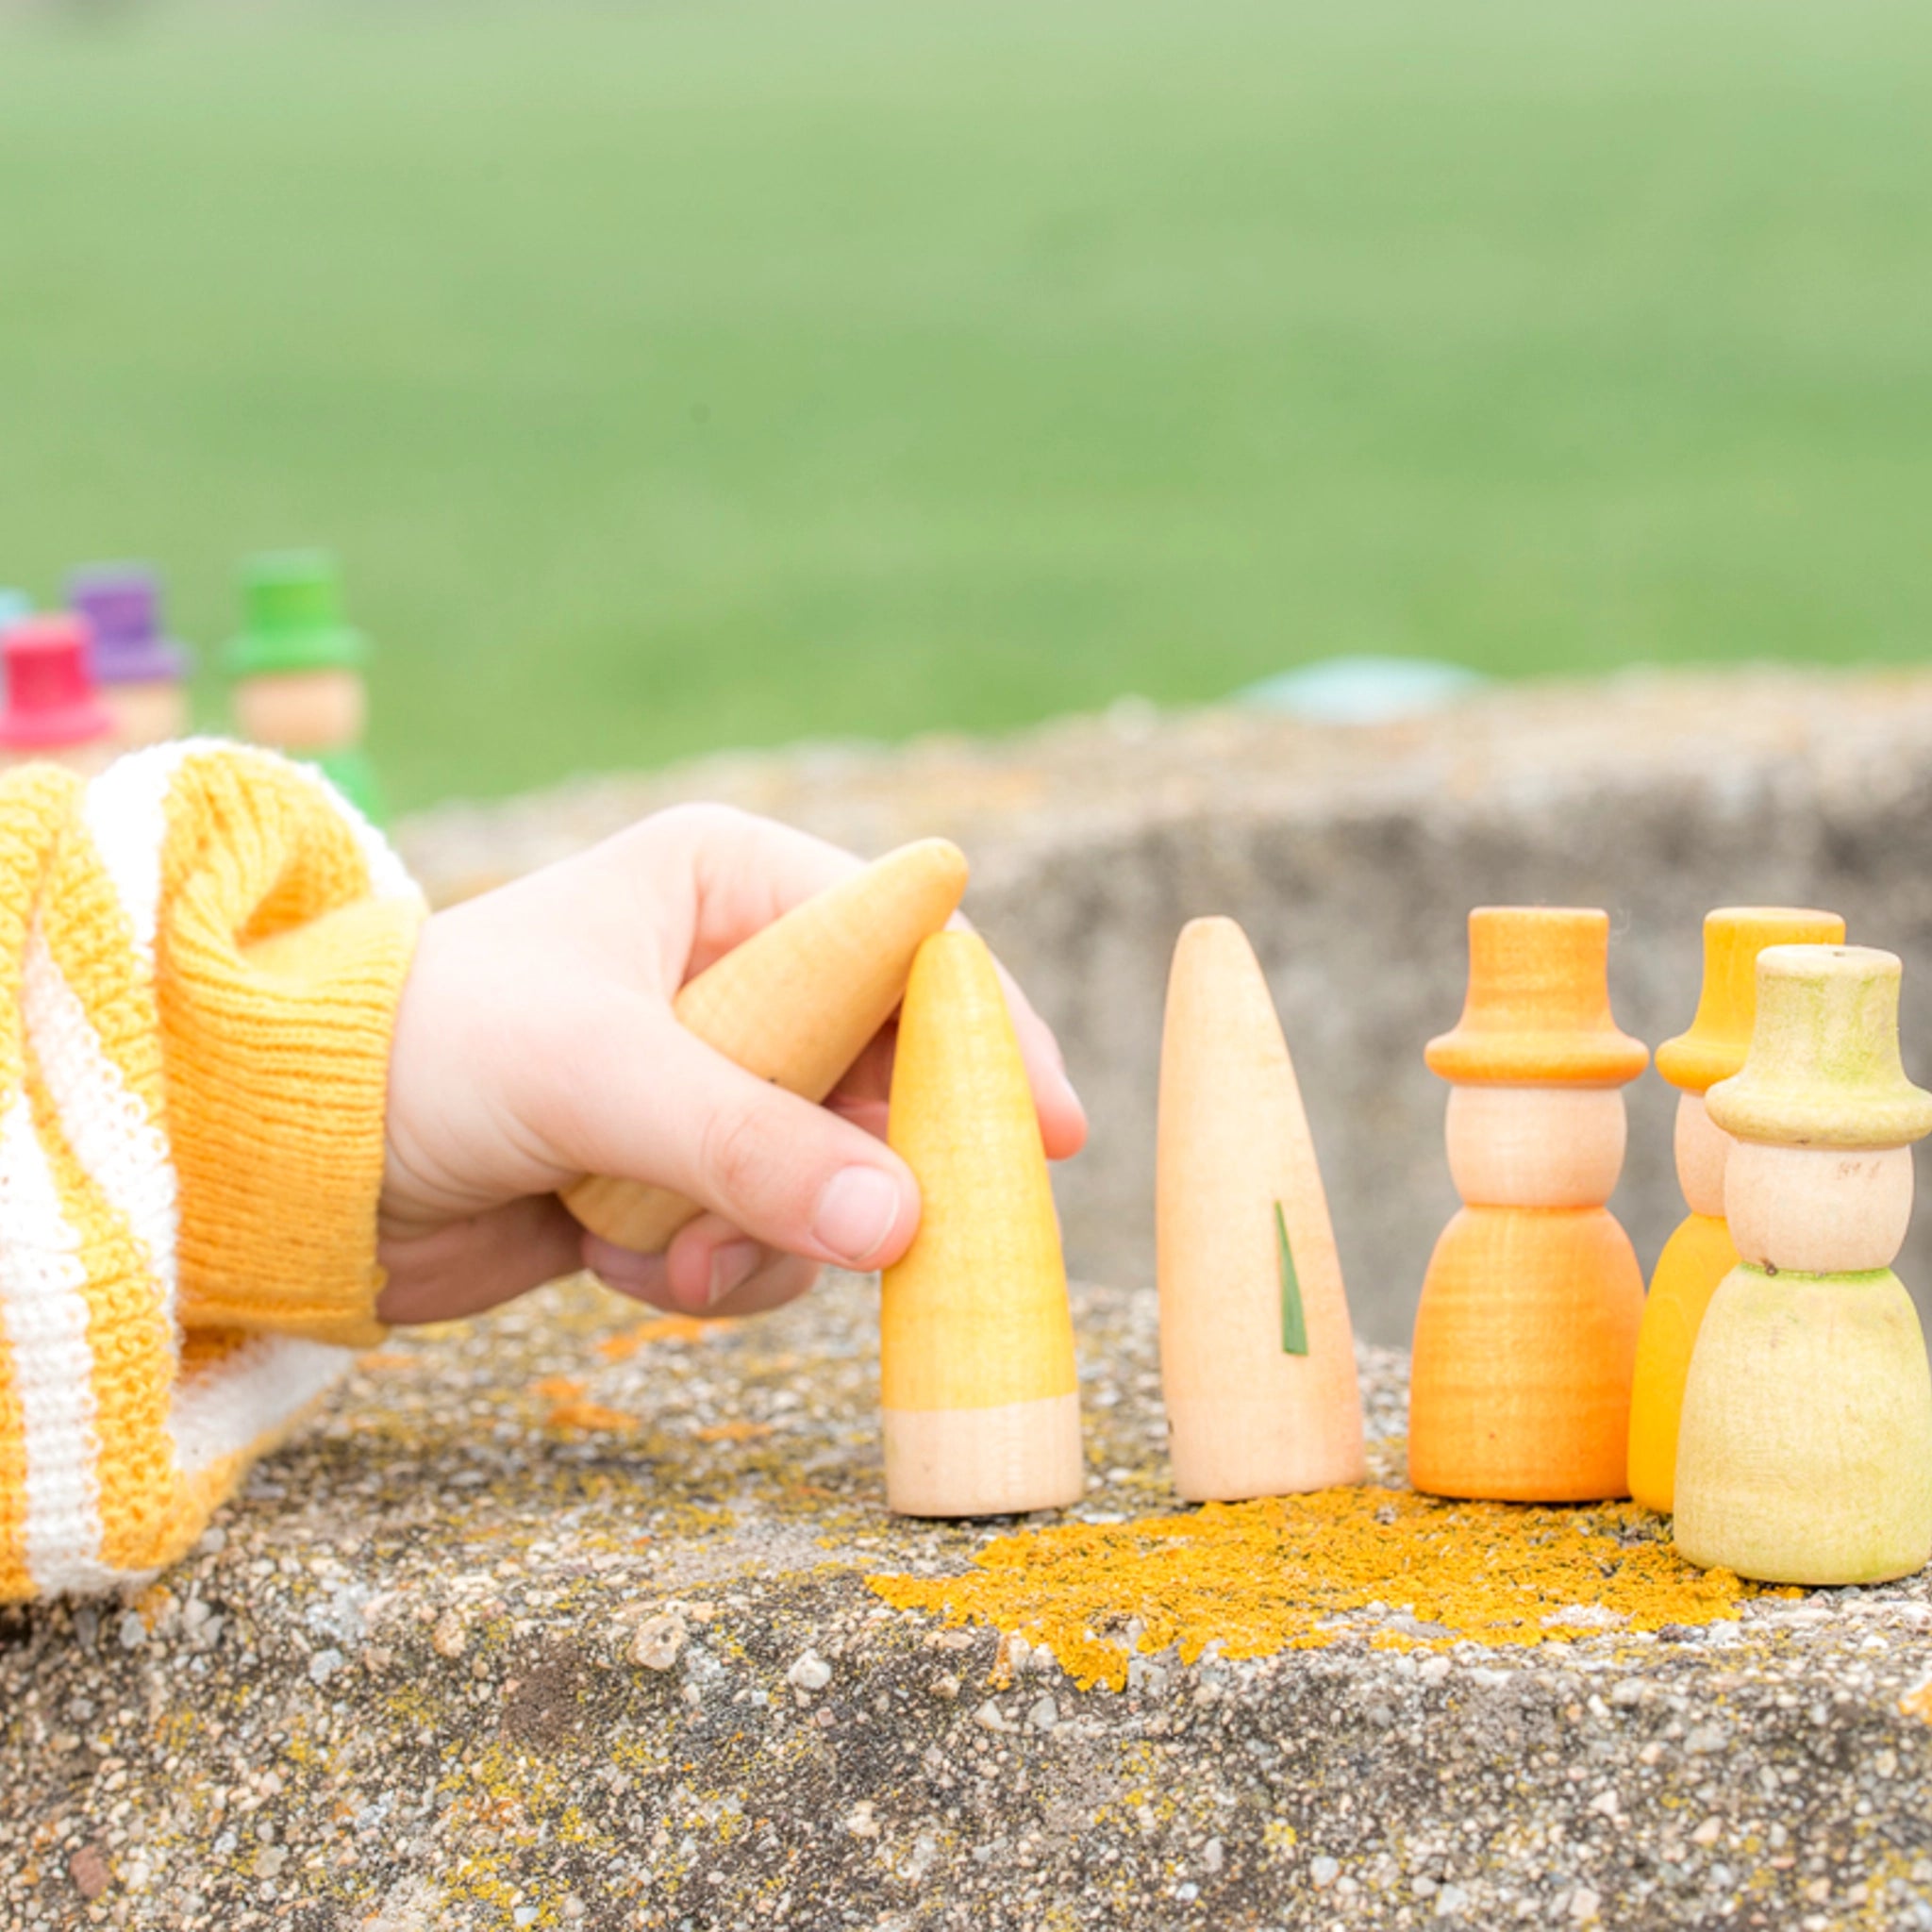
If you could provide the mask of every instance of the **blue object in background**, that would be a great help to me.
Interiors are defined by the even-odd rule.
[[[1236,691],[1232,702],[1244,708],[1280,711],[1309,722],[1354,724],[1374,724],[1424,714],[1457,702],[1491,681],[1481,675],[1457,664],[1429,659],[1360,655],[1323,659],[1270,677]]]
[[[0,632],[4,632],[16,623],[32,613],[31,600],[25,592],[0,586]]]

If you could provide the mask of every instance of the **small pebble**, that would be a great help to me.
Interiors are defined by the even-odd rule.
[[[808,1649],[791,1664],[787,1674],[787,1681],[793,1689],[809,1693],[820,1690],[829,1684],[833,1674],[831,1664],[817,1655],[815,1651]]]
[[[686,1642],[687,1630],[681,1617],[666,1612],[655,1616],[639,1624],[628,1652],[629,1660],[634,1664],[658,1672],[667,1671],[675,1664]]]

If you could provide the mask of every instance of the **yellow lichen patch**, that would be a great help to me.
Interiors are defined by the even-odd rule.
[[[1928,1678],[1901,1698],[1899,1708],[1904,1714],[1932,1724],[1932,1678]]]
[[[531,1384],[531,1392],[552,1404],[544,1424],[553,1430],[625,1431],[640,1427],[639,1419],[583,1397],[584,1383],[566,1377],[547,1377]]]
[[[731,1319],[704,1320],[687,1316],[669,1315],[647,1321],[623,1332],[604,1338],[596,1343],[597,1351],[608,1360],[625,1359],[650,1343],[660,1341],[696,1342],[722,1335],[737,1325]]]
[[[773,1434],[774,1424],[740,1420],[695,1429],[691,1432],[694,1440],[708,1443],[730,1442],[735,1443],[756,1440]]]
[[[1619,1628],[1650,1632],[1668,1624],[1702,1624],[1728,1615],[1759,1589],[1723,1570],[1697,1571],[1660,1540],[1658,1520],[1629,1503],[1580,1509],[1442,1501],[1388,1489],[1358,1488],[1232,1505],[1119,1524],[1069,1524],[1000,1538],[977,1554],[968,1574],[950,1577],[872,1576],[871,1588],[893,1607],[941,1612],[951,1624],[977,1620],[1047,1646],[1082,1688],[1124,1686],[1131,1636],[1144,1654],[1173,1646],[1190,1663],[1213,1641],[1229,1658],[1262,1657],[1289,1648],[1322,1648],[1342,1634],[1336,1622],[1376,1606],[1413,1622],[1367,1633],[1375,1645],[1408,1648],[1468,1639],[1489,1645],[1527,1645]]]
[[[377,1349],[365,1352],[358,1357],[356,1365],[358,1371],[366,1373],[395,1372],[408,1372],[421,1368],[427,1357],[418,1354],[401,1351]]]

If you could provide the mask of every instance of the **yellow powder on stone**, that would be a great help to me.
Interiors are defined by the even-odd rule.
[[[1373,1605],[1426,1628],[1377,1628],[1374,1615],[1355,1624],[1376,1647],[1441,1647],[1465,1638],[1488,1645],[1529,1645],[1621,1628],[1642,1631],[1723,1619],[1760,1590],[1724,1570],[1700,1571],[1673,1554],[1662,1521],[1631,1503],[1568,1508],[1438,1500],[1391,1489],[1360,1488],[1229,1505],[1119,1524],[1073,1524],[999,1538],[976,1555],[970,1572],[951,1577],[871,1576],[870,1588],[893,1607],[941,1612],[951,1624],[976,1620],[1046,1646],[1081,1687],[1124,1688],[1130,1647],[1150,1654],[1173,1645],[1191,1663],[1216,1639],[1228,1658],[1262,1657],[1289,1648],[1324,1648]]]
[[[601,1339],[595,1345],[599,1353],[612,1361],[625,1359],[652,1342],[662,1341],[702,1342],[727,1333],[738,1324],[730,1318],[705,1320],[690,1316],[669,1315],[642,1323],[617,1334]]]
[[[583,1382],[571,1378],[553,1375],[530,1384],[530,1392],[551,1404],[544,1426],[557,1431],[625,1432],[639,1427],[638,1418],[585,1398]]]

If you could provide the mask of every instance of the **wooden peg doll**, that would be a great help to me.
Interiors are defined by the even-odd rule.
[[[114,722],[94,686],[89,662],[87,628],[79,619],[64,612],[19,617],[8,625],[0,648],[5,675],[5,705],[0,710],[0,769],[30,762],[57,763],[83,777],[92,777],[111,760],[115,749]]]
[[[1162,1380],[1175,1490],[1187,1500],[1229,1500],[1283,1494],[1361,1481],[1366,1474],[1361,1407],[1350,1317],[1324,1193],[1292,1064],[1261,968],[1241,928],[1232,919],[1211,918],[1190,923],[1179,937],[1169,984],[1161,1065],[1158,1124],[1158,1245]]]
[[[1844,921],[1828,912],[1779,908],[1730,908],[1709,912],[1704,924],[1704,975],[1697,1011],[1690,1030],[1657,1047],[1657,1070],[1680,1091],[1675,1128],[1675,1166],[1690,1212],[1663,1249],[1651,1282],[1639,1340],[1629,1437],[1629,1486],[1633,1499],[1665,1515],[1674,1508],[1679,1415],[1691,1352],[1710,1295],[1738,1260],[1724,1216],[1724,1183],[1730,1139],[1710,1121],[1703,1096],[1712,1085],[1736,1074],[1743,1065],[1756,1013],[1757,956],[1767,946],[1790,943],[1838,943],[1844,938]]]
[[[1550,1502],[1605,1499],[1625,1494],[1631,1375],[1644,1291],[1629,1239],[1606,1207],[1621,1171],[1627,1131],[1622,1087],[1642,1071],[1648,1052],[1615,1026],[1607,988],[1608,916],[1593,909],[1491,908],[1470,914],[1470,986],[1460,1024],[1427,1046],[1428,1066],[1452,1083],[1445,1135],[1452,1176],[1464,1204],[1439,1240],[1426,1273],[1413,1337],[1408,1468],[1415,1489],[1449,1496]]]
[[[1875,1582],[1914,1573],[1932,1556],[1932,1375],[1916,1310],[1890,1266],[1905,1240],[1913,1198],[1912,1143],[1932,1131],[1932,1096],[1909,1083],[1901,1065],[1896,1026],[1901,964],[1891,953],[1849,946],[1787,945],[1758,954],[1757,1023],[1743,1071],[1707,1091],[1710,1119],[1733,1138],[1724,1190],[1729,1227],[1740,1259],[1711,1297],[1690,1362],[1680,1422],[1674,1534],[1688,1559],[1765,1581],[1819,1586]]]
[[[962,897],[968,876],[965,858],[953,843],[937,838],[907,845],[794,908],[686,983],[673,1008],[686,1029],[748,1071],[815,1102],[824,1099],[899,1006],[919,943],[946,924]],[[608,1241],[642,1252],[657,1252],[700,1210],[697,1204],[667,1191],[607,1177],[590,1177],[565,1191],[565,1203],[581,1223]]]
[[[185,736],[190,726],[187,679],[192,661],[186,647],[165,636],[160,621],[159,584],[152,569],[131,565],[96,566],[75,574],[69,584],[70,605],[89,628],[92,670],[102,699],[114,720],[117,747],[131,749]]]
[[[365,674],[370,656],[369,640],[341,618],[339,579],[333,558],[321,552],[289,552],[255,557],[242,570],[245,630],[226,648],[236,722],[243,736],[315,765],[365,815],[379,822],[383,812],[375,773],[362,747],[367,713]]]
[[[975,934],[939,932],[918,948],[899,1024],[888,1136],[918,1178],[924,1206],[919,1229],[906,1256],[883,1274],[881,1354],[883,1428],[888,1506],[901,1514],[951,1517],[992,1515],[1071,1505],[1083,1494],[1084,1478],[1073,1336],[1057,1216],[1030,1086],[991,957]]]

